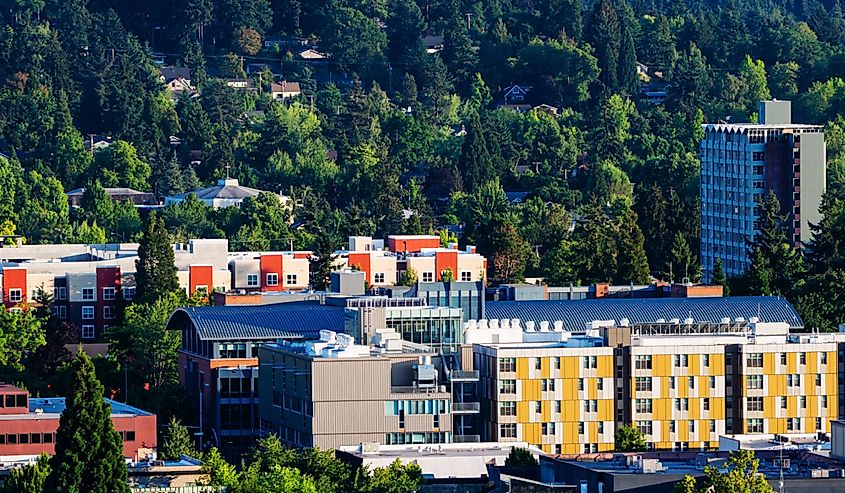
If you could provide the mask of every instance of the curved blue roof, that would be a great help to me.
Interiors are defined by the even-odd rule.
[[[626,317],[632,324],[655,322],[661,318],[666,320],[692,318],[696,321],[719,322],[724,316],[732,319],[757,317],[763,322],[787,322],[792,329],[803,328],[803,322],[793,306],[783,298],[764,296],[748,296],[750,297],[704,298],[613,299],[592,299],[572,301],[517,301],[487,302],[485,316],[489,319],[520,319],[524,322],[533,321],[538,324],[542,321],[563,321],[566,329],[573,330],[582,330],[586,324],[595,320],[620,320]]]
[[[171,315],[167,325],[167,329],[181,329],[186,322],[193,325],[200,339],[205,340],[272,340],[278,338],[298,338],[315,339],[319,337],[319,331],[324,329],[340,332],[344,329],[344,307],[325,305],[309,301],[299,301],[264,305],[234,306],[220,306],[180,308]]]

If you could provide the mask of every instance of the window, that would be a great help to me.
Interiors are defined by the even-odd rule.
[[[81,314],[82,312],[81,318],[84,320],[93,320],[95,317],[95,307],[91,306],[83,306],[82,309]]]
[[[542,426],[542,434],[545,435],[554,435],[555,433],[555,424],[554,422],[550,422],[548,423],[543,423]]]
[[[516,416],[516,402],[509,401],[505,401],[500,403],[500,416]]]
[[[585,356],[583,359],[583,367],[586,369],[596,369],[597,367],[597,356]]]
[[[538,358],[535,358],[535,369],[537,370],[541,370],[542,368],[542,358]]]
[[[113,287],[106,287],[102,289],[102,299],[105,301],[111,301],[115,300],[115,288]]]
[[[828,356],[826,352],[822,352],[821,354],[820,352],[820,362],[822,365],[826,365],[827,364]]]
[[[787,354],[785,353],[780,353],[780,364],[782,365],[786,365],[787,363]]]
[[[432,272],[423,272],[422,275],[422,282],[429,282],[427,283],[433,282],[434,278],[434,276]]]
[[[556,370],[560,370],[561,366],[561,361],[560,357],[555,357],[553,358],[554,368]]]
[[[781,409],[787,409],[787,397],[783,396],[781,396],[780,399],[780,405]]]
[[[133,285],[132,287],[126,287],[122,288],[123,297],[126,301],[130,301],[134,299],[136,291],[136,289]]]
[[[691,433],[695,433],[695,422],[694,420],[690,420],[688,423],[689,432]]]
[[[714,420],[709,420],[709,429],[710,433],[715,433],[716,431],[716,421]]]
[[[675,367],[688,367],[689,360],[688,359],[688,355],[686,354],[678,354],[674,355]]]
[[[828,406],[828,399],[827,395],[822,395],[821,398],[821,407],[826,409]]]
[[[636,413],[652,413],[652,399],[636,399],[635,403]]]
[[[499,372],[516,372],[516,358],[501,358],[499,361]]]
[[[689,377],[688,378],[688,385],[689,389],[695,389],[695,377],[691,377],[693,376]]]
[[[747,433],[763,433],[763,418],[750,418],[746,420]],[[788,428],[791,421],[792,420],[788,420],[787,424]]]
[[[678,411],[688,411],[689,409],[689,402],[688,398],[676,398],[675,400],[674,398],[675,404],[675,409]]]
[[[818,417],[815,420],[816,430],[818,431],[822,431],[822,419]]]
[[[92,325],[82,325],[81,328],[81,337],[84,339],[92,339],[95,337],[95,333],[94,326]]]
[[[278,273],[267,273],[266,276],[266,285],[269,286],[278,286],[279,279],[278,278]]]
[[[763,397],[747,397],[747,410],[750,412],[754,411],[755,412],[763,412]]]
[[[559,401],[555,401],[555,412],[559,414],[560,412],[561,414],[561,409],[562,405],[561,401],[557,400]]]
[[[703,410],[706,411],[710,411],[710,399],[708,398],[703,398],[702,405],[703,403]]]
[[[637,355],[635,361],[635,369],[646,369],[650,370],[652,367],[652,360],[651,355]]]
[[[13,303],[18,303],[22,301],[22,290],[20,289],[9,289],[8,294],[9,292],[9,301]]]
[[[747,367],[758,368],[763,368],[763,353],[750,353],[747,357]]]
[[[298,278],[297,274],[287,274],[285,284],[289,286],[298,284]]]
[[[799,399],[800,406],[802,409],[806,409],[807,405],[806,396],[800,396]]]
[[[821,386],[822,384],[822,375],[820,374],[816,374],[815,381],[815,385],[817,386]]]
[[[711,389],[715,389],[716,387],[716,377],[714,376],[710,376],[709,379],[709,388]]]
[[[58,305],[60,306],[55,306],[53,307],[53,311],[56,316],[61,319],[66,319],[67,317],[67,307],[64,305]]]
[[[460,274],[460,280],[463,282],[468,282],[472,281],[472,273],[469,271],[461,271]]]
[[[669,423],[669,429],[670,433],[675,433],[676,431],[676,421],[672,420]]]
[[[638,421],[637,420],[636,425],[640,432],[644,434],[645,435],[651,435],[652,433],[652,421]]]
[[[674,390],[675,388],[676,390],[676,381],[675,377],[669,377],[670,389]]]
[[[578,433],[579,435],[583,435],[585,432],[585,423],[583,422],[579,422],[578,425]]]
[[[85,301],[93,301],[94,299],[94,288],[83,288],[82,291],[82,300]]]
[[[500,393],[507,394],[516,394],[516,380],[500,380]]]
[[[535,401],[534,404],[534,412],[537,414],[541,414],[542,412],[542,401]]]
[[[793,374],[788,374],[787,377],[787,386],[790,387],[799,387],[801,384],[800,379],[801,381],[801,375],[799,374],[791,375]]]
[[[710,355],[708,354],[704,354],[703,357],[703,366],[708,367],[710,366]]]
[[[385,274],[383,273],[374,273],[373,280],[374,278],[374,283],[384,283],[385,281]]]
[[[583,391],[584,389],[584,380],[583,378],[579,378],[578,381],[578,389],[579,391]]]
[[[765,152],[761,151],[756,151],[752,152],[752,160],[755,161],[764,161],[765,159]]]
[[[63,287],[55,287],[54,290],[54,296],[55,300],[62,301],[66,300],[67,298],[67,292],[66,287],[61,286]]]
[[[109,320],[115,318],[114,309],[114,307],[110,306],[104,306],[103,309],[103,318],[107,320]]]
[[[652,392],[652,379],[649,377],[635,377],[635,390],[638,392]]]
[[[763,389],[763,375],[747,375],[747,390],[759,390]],[[788,376],[788,383],[790,375],[786,375]]]
[[[603,383],[604,379],[602,378],[598,378],[597,381],[597,390],[599,391],[603,391]]]
[[[248,274],[247,277],[247,286],[250,287],[258,287],[259,285],[259,278],[258,274]]]
[[[597,424],[598,432],[599,434],[603,434],[604,432],[604,423],[603,421],[599,421]]]
[[[500,434],[501,438],[516,438],[517,434],[516,423],[508,423],[500,425]]]
[[[807,356],[805,352],[801,352],[799,355],[799,364],[804,365],[806,365],[806,356]]]

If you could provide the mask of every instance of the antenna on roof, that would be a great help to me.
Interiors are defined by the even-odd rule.
[[[231,164],[228,163],[224,166],[226,170],[226,178],[227,180],[230,179],[230,175],[229,171],[231,167]]]

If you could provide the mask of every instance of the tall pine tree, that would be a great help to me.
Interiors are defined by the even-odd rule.
[[[806,269],[801,255],[798,250],[791,245],[786,235],[784,227],[785,217],[780,215],[781,211],[780,204],[774,192],[770,191],[759,203],[760,212],[758,220],[759,226],[759,232],[749,244],[749,256],[752,260],[749,270],[751,277],[751,287],[754,294],[773,294],[786,297],[793,300],[803,282]]]
[[[129,493],[121,435],[113,428],[110,405],[104,401],[104,388],[97,378],[91,359],[80,349],[72,365],[74,376],[71,393],[67,398],[66,407],[61,416],[56,438],[55,453],[51,461],[51,470],[45,490],[49,493]]]
[[[462,181],[467,191],[473,192],[480,186],[494,178],[494,167],[486,137],[478,113],[473,112],[462,147],[459,163]]]
[[[599,80],[604,91],[615,92],[618,87],[618,68],[621,43],[622,39],[619,18],[611,0],[598,0],[594,5],[585,34],[586,39],[594,49],[594,54],[597,59],[600,70]]]
[[[175,257],[169,234],[165,228],[163,220],[154,213],[150,214],[138,252],[139,257],[136,261],[136,274],[137,294],[136,301],[141,303],[154,302],[165,294],[177,291],[179,287]]]

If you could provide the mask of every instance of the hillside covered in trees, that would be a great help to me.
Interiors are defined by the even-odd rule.
[[[713,1],[542,0],[531,2],[503,0],[188,0],[164,1],[4,0],[0,9],[0,134],[0,233],[24,235],[29,243],[129,241],[140,237],[143,221],[132,205],[111,202],[102,187],[128,187],[162,196],[193,190],[231,173],[245,185],[287,194],[295,200],[293,215],[268,194],[247,200],[243,207],[211,210],[195,199],[165,208],[161,215],[173,238],[227,237],[235,249],[285,248],[293,237],[295,247],[325,252],[341,246],[346,235],[438,232],[448,226],[490,259],[489,281],[496,283],[543,275],[551,284],[648,282],[649,276],[665,279],[697,278],[699,233],[698,148],[703,121],[752,121],[758,99],[791,99],[796,122],[826,124],[829,164],[827,216],[805,258],[779,249],[778,216],[770,217],[770,233],[753,245],[755,263],[746,279],[734,280],[735,291],[788,295],[815,326],[830,328],[845,315],[824,286],[845,285],[845,191],[845,14],[839,0]],[[162,81],[157,63],[189,67],[197,93],[173,97]],[[276,102],[266,94],[274,78],[300,82],[301,96]],[[230,88],[223,79],[243,77],[248,64],[279,66],[252,71],[253,92]],[[519,104],[506,105],[505,93],[514,84],[529,90]],[[64,192],[87,186],[80,208],[69,208]],[[115,143],[93,153],[85,146],[95,136],[109,136]],[[301,57],[297,42],[327,56],[317,62]],[[659,105],[643,97],[643,87],[666,91]]]

